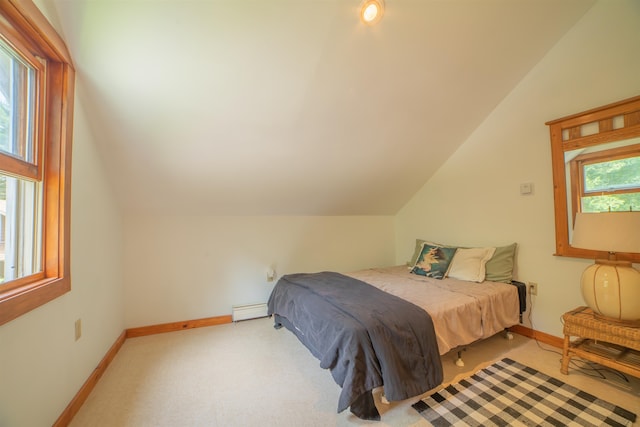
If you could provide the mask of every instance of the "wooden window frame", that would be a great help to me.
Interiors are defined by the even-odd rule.
[[[640,95],[624,100],[551,121],[547,122],[550,132],[552,165],[554,193],[556,249],[554,255],[580,258],[597,259],[608,259],[608,253],[574,247],[570,245],[569,232],[575,218],[576,207],[568,206],[567,194],[570,190],[574,195],[580,190],[571,182],[567,182],[567,173],[565,165],[565,152],[582,148],[593,147],[612,142],[627,140],[640,137]],[[636,263],[640,263],[640,253],[617,253],[617,259]],[[575,197],[571,197],[571,203],[576,204]],[[617,119],[622,119],[622,124],[616,124]],[[589,132],[588,128],[592,130],[595,125],[596,132]],[[571,190],[567,189],[568,183],[572,186]]]
[[[39,109],[44,114],[43,123],[37,137],[42,139],[44,149],[37,153],[38,161],[42,168],[43,194],[42,272],[0,285],[0,326],[62,295],[71,290],[70,265],[70,221],[71,167],[75,72],[70,55],[63,40],[31,0],[1,0],[0,5],[0,17],[3,21],[2,29],[4,38],[17,49],[26,47],[33,54],[46,59],[47,63]]]

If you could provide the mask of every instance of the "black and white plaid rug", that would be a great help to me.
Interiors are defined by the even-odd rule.
[[[510,359],[504,359],[455,384],[450,385],[436,393],[415,403],[413,407],[434,426],[607,426],[630,426],[636,420],[636,415],[622,408],[607,402]]]

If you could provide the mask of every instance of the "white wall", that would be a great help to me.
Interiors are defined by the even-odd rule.
[[[344,272],[375,266],[393,265],[395,253],[393,216],[316,217],[246,216],[230,217],[208,216],[170,216],[142,217],[127,216],[125,220],[126,327],[133,327],[231,314],[231,305],[266,302],[275,283],[266,282],[266,271],[273,264],[279,276],[287,273],[329,270]]]
[[[564,37],[498,106],[484,122],[399,213],[396,218],[397,263],[408,261],[413,249],[415,238],[423,238],[449,244],[482,245],[503,245],[518,241],[517,279],[539,283],[538,296],[533,298],[532,320],[534,329],[562,337],[561,315],[568,310],[583,304],[579,289],[580,274],[593,261],[571,258],[555,257],[554,211],[549,132],[544,122],[640,94],[640,2],[632,0],[600,0]],[[522,196],[519,192],[519,184],[528,182],[534,183],[534,195]]]
[[[94,144],[94,138],[87,124],[81,102],[76,99],[75,112],[72,179],[71,236],[71,292],[0,327],[0,426],[45,426],[52,425],[84,383],[124,328],[124,317],[121,218]],[[74,321],[81,318],[83,334],[79,341],[74,340]]]

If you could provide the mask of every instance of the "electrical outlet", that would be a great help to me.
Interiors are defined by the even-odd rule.
[[[75,322],[75,339],[76,341],[80,339],[82,334],[82,330],[81,319],[77,319]]]
[[[538,293],[538,284],[534,282],[529,282],[528,285],[530,292],[531,295],[537,295]]]

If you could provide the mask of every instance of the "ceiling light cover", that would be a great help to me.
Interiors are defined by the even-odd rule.
[[[360,15],[362,22],[368,25],[373,25],[380,21],[384,12],[384,8],[382,0],[365,0],[362,5]]]

